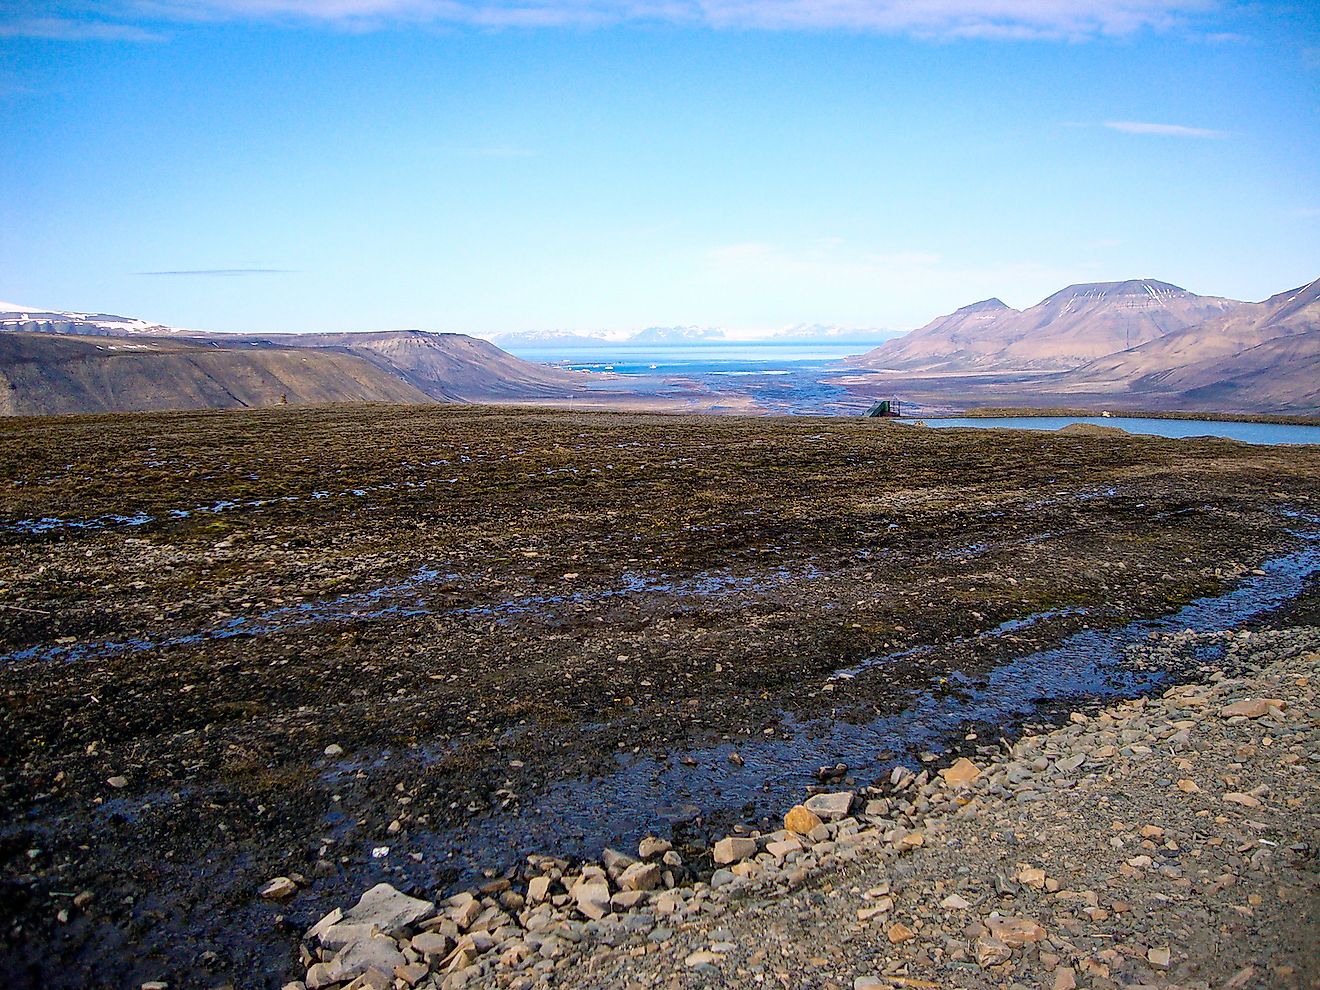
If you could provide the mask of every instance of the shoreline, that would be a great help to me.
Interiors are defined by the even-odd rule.
[[[1239,414],[1184,411],[1127,410],[1110,408],[1108,419],[1161,419],[1186,421],[1260,423],[1278,425],[1320,426],[1320,417],[1303,415],[1243,413]],[[1079,417],[1102,418],[1101,411],[1062,407],[1002,407],[983,406],[970,408],[960,413],[946,413],[917,417],[903,417],[915,419],[1022,418]]]

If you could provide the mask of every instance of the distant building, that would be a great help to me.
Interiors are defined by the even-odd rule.
[[[898,418],[901,414],[901,405],[898,399],[877,400],[863,415],[867,418]]]

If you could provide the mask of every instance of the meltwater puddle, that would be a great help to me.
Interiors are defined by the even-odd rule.
[[[484,869],[509,867],[533,850],[595,860],[605,847],[632,848],[643,835],[726,828],[737,822],[772,824],[815,783],[817,768],[844,762],[861,783],[880,779],[899,763],[918,768],[921,751],[942,752],[972,725],[1011,726],[1033,719],[1045,708],[1140,695],[1160,688],[1173,676],[1167,671],[1138,669],[1128,662],[1128,652],[1158,633],[1221,631],[1251,620],[1294,600],[1320,571],[1320,534],[1303,534],[1310,545],[1264,564],[1264,575],[1247,578],[1224,594],[1200,599],[1164,617],[1133,622],[1115,630],[1082,630],[1052,649],[1030,653],[974,677],[956,673],[944,687],[920,694],[901,712],[858,724],[824,718],[801,720],[782,712],[787,738],[758,738],[658,757],[619,754],[617,769],[604,775],[557,782],[501,812],[482,816],[443,833],[415,834],[390,853],[397,863],[406,852],[423,852],[429,868],[443,867],[448,878],[458,873],[458,886],[475,881]],[[554,836],[552,849],[528,849],[528,836]],[[1199,660],[1214,661],[1226,646],[1201,648]],[[728,762],[735,747],[742,759],[741,767]]]
[[[323,623],[435,616],[488,619],[502,626],[528,615],[551,619],[555,611],[656,594],[697,599],[760,591],[820,577],[820,572],[812,564],[794,569],[783,567],[750,576],[710,570],[687,577],[626,572],[613,587],[546,594],[530,594],[464,607],[440,607],[428,596],[429,586],[463,581],[460,575],[423,567],[403,580],[366,591],[270,609],[251,616],[235,617],[204,630],[168,637],[143,637],[62,644],[39,644],[0,656],[0,663],[30,661],[83,661],[242,637],[257,637]]]
[[[163,520],[181,520],[200,515],[217,515],[233,511],[258,510],[271,506],[307,502],[318,502],[331,498],[361,498],[374,493],[397,490],[423,489],[435,484],[455,484],[460,479],[454,478],[411,480],[350,488],[339,491],[315,490],[305,495],[290,495],[251,499],[221,499],[208,504],[166,510],[158,515],[142,511],[130,515],[110,513],[89,517],[35,517],[0,524],[0,532],[11,532],[32,536],[39,536],[63,532],[81,532],[114,529],[135,529]]]

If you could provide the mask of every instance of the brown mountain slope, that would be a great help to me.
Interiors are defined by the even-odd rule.
[[[1278,294],[1260,303],[1244,303],[1225,315],[1182,330],[1124,353],[1113,354],[1077,369],[1068,376],[1069,381],[1132,384],[1144,379],[1152,385],[1168,378],[1174,370],[1197,366],[1200,376],[1213,373],[1212,368],[1239,353],[1277,338],[1317,332],[1320,328],[1320,278],[1307,285]]]
[[[928,368],[936,365],[973,362],[1001,345],[995,330],[997,324],[1020,313],[995,297],[957,309],[954,313],[939,317],[922,327],[849,361],[859,367],[906,369]]]
[[[435,399],[451,401],[482,401],[563,397],[582,387],[580,376],[516,358],[489,342],[459,334],[410,331],[275,335],[259,339],[284,347],[318,348],[357,356],[407,382]]]
[[[1125,352],[1094,361],[1062,377],[1060,383],[1071,388],[1092,388],[1139,396],[1177,392],[1201,409],[1209,405],[1289,411],[1320,408],[1320,278],[1304,286],[1280,293],[1260,303],[1244,304],[1229,313]]]
[[[968,328],[956,319],[963,309],[864,355],[860,366],[929,372],[1028,371],[1069,370],[1108,354],[1134,347],[1234,310],[1240,303],[1217,297],[1202,297],[1166,282],[1144,279],[1130,281],[1071,285],[1021,313],[1004,306]]]
[[[363,373],[349,359],[364,361],[397,381],[397,385],[383,386],[379,375],[371,377],[367,393],[395,392],[402,401],[418,401],[423,397],[443,401],[514,401],[563,398],[578,394],[583,384],[580,376],[518,359],[487,341],[456,334],[409,331],[252,335],[220,334],[181,330],[120,315],[21,310],[0,312],[0,331],[66,336],[131,338],[135,341],[177,340],[181,347],[198,346],[246,353],[293,351],[338,356],[339,361],[318,363],[320,369],[353,368],[346,394],[357,395],[364,390],[351,385],[352,378],[364,385]],[[209,405],[208,396],[223,399],[225,390],[205,381],[184,383],[183,366],[176,362],[157,385],[148,388],[146,403],[166,402],[164,382],[171,382],[184,406]],[[128,382],[112,383],[109,370],[129,368],[131,363],[119,362],[103,367],[99,395],[117,394],[115,408],[126,408],[132,397]],[[337,390],[325,381],[315,388],[303,381],[302,390],[333,397]],[[140,387],[153,375],[134,370],[133,382]],[[82,399],[66,401],[100,401],[82,391]],[[139,408],[163,408],[154,403]]]
[[[271,406],[286,401],[291,404],[374,401],[391,402],[429,402],[424,392],[356,357],[335,352],[266,347],[225,347],[194,340],[133,338],[128,340],[36,333],[0,333],[0,415],[39,415],[43,414]]]
[[[1313,414],[1320,410],[1320,331],[1290,336],[1279,337],[1238,353],[1229,362],[1199,362],[1170,374],[1167,387],[1180,388],[1190,407],[1227,410],[1267,407],[1269,411],[1285,413],[1304,412]]]

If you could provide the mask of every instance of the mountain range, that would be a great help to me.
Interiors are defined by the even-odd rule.
[[[1242,303],[1224,298],[1199,296],[1172,284],[1149,279],[1070,285],[1026,310],[1017,311],[995,298],[969,305],[867,353],[857,360],[860,366],[919,372],[958,372],[1048,370],[1067,370],[1111,353],[1126,350],[1232,311]]]
[[[897,391],[905,381],[924,395],[962,396],[961,404],[1122,405],[1133,408],[1320,413],[1320,279],[1257,303],[1194,294],[1164,281],[1142,280],[1071,285],[1021,312],[994,298],[969,305],[847,362],[851,367],[871,370],[887,389]],[[850,388],[867,383],[863,379],[850,382]],[[1013,398],[997,402],[996,392]]]
[[[1139,280],[1071,285],[1020,312],[996,298],[974,303],[843,363],[848,369],[824,376],[866,404],[876,395],[897,395],[931,409],[1005,405],[1320,414],[1320,279],[1256,303],[1195,294],[1164,281]],[[285,334],[220,334],[181,329],[112,314],[53,311],[0,307],[0,415],[236,407],[345,402],[579,402],[596,408],[697,401],[705,408],[756,410],[756,398],[726,377],[714,386],[640,377],[607,380],[519,359],[488,341],[459,334],[416,331]],[[697,327],[652,327],[631,336],[636,348],[728,341],[722,331]],[[809,327],[785,333],[841,334],[840,328]],[[687,388],[686,398],[656,398],[675,389]],[[582,335],[567,335],[576,341],[620,343]],[[542,340],[564,340],[558,331]]]
[[[574,395],[583,385],[578,375],[515,358],[487,341],[458,334],[403,331],[321,334],[233,335],[181,330],[118,315],[15,310],[0,313],[0,360],[0,415],[17,415],[195,408],[226,408],[364,401],[401,402],[503,402],[561,398]]]

